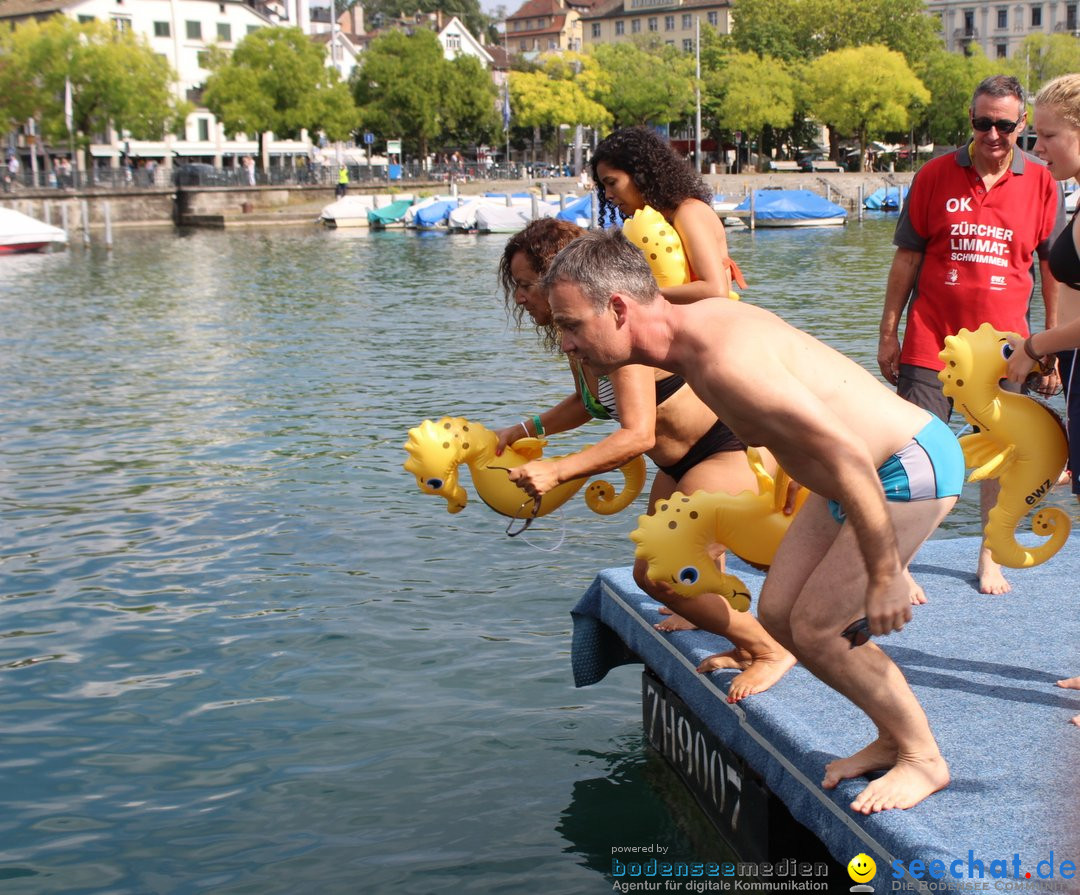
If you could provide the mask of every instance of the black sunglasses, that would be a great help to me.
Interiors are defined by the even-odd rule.
[[[993,126],[999,133],[1006,134],[1010,134],[1018,127],[1025,117],[1023,112],[1020,117],[1015,121],[1005,119],[993,120],[988,117],[973,118],[971,122],[974,129],[980,132],[988,132]]]
[[[863,645],[869,641],[871,636],[867,617],[863,617],[848,625],[840,634],[849,641],[849,648],[854,648]]]

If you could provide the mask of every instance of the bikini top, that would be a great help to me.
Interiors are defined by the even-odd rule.
[[[617,410],[613,383],[606,375],[598,378],[596,397],[591,393],[582,368],[579,366],[577,371],[580,391],[583,404],[590,416],[595,419],[610,419],[619,420]],[[656,381],[656,406],[660,405],[685,384],[685,380],[677,374],[672,375]]]
[[[1077,254],[1073,232],[1076,220],[1076,211],[1068,226],[1064,229],[1054,242],[1049,253],[1049,267],[1055,279],[1071,288],[1080,290],[1080,258]]]

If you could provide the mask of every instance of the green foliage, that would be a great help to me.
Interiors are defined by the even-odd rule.
[[[501,129],[501,120],[498,108],[498,92],[489,74],[479,60],[472,56],[460,55],[449,62],[449,67],[444,104],[445,113],[443,139],[450,144],[485,143]]]
[[[1010,61],[1015,62],[1019,70],[1014,72],[1032,95],[1040,88],[1051,80],[1064,74],[1080,71],[1080,42],[1073,35],[1060,33],[1051,35],[1039,34],[1030,35],[1024,39],[1019,50]]]
[[[77,23],[65,16],[55,16],[42,23],[30,19],[10,31],[0,28],[0,121],[8,126],[32,118],[38,119],[44,138],[60,144],[68,139],[65,118],[65,78],[72,84],[73,125],[80,146],[88,145],[91,134],[105,131],[110,125],[139,139],[159,139],[189,112],[189,104],[178,101],[172,91],[176,76],[166,61],[153,52],[145,40],[101,22]]]
[[[357,115],[348,87],[341,81],[337,70],[326,66],[325,48],[315,44],[297,28],[274,27],[259,29],[247,35],[230,55],[218,50],[210,53],[207,63],[212,72],[205,85],[203,99],[207,107],[222,123],[228,136],[242,132],[251,136],[269,131],[282,138],[298,138],[302,130],[323,130],[331,140],[344,139],[356,129]]]
[[[613,119],[607,109],[592,98],[606,90],[607,81],[595,58],[573,53],[565,53],[544,58],[535,71],[513,72],[509,79],[514,127],[556,127],[561,124],[583,124],[597,128],[607,128]]]
[[[815,117],[833,127],[841,133],[858,137],[863,158],[868,137],[908,128],[911,107],[917,104],[926,105],[930,100],[930,93],[910,68],[901,54],[881,46],[850,47],[826,54],[808,64],[805,74],[805,94],[810,109]]]
[[[442,46],[434,32],[421,29],[411,35],[393,30],[373,41],[353,75],[352,87],[364,128],[386,137],[401,137],[407,141],[409,150],[426,157],[430,143],[437,140],[456,142],[486,142],[502,128],[497,111],[497,97],[489,73],[474,60],[461,57],[451,62],[444,58]]]
[[[711,114],[718,127],[727,130],[743,130],[758,134],[767,125],[777,128],[786,128],[791,124],[795,111],[795,79],[780,60],[760,57],[755,54],[734,51],[725,58],[722,66],[704,77],[708,100],[704,104]]]
[[[764,56],[772,56],[791,62],[815,58],[829,52],[852,46],[882,45],[901,53],[911,62],[918,60],[939,43],[935,22],[926,14],[924,0],[735,0],[733,38],[738,49]]]
[[[917,65],[916,72],[931,95],[930,102],[920,111],[918,129],[925,139],[938,143],[957,145],[966,139],[970,132],[969,110],[974,89],[981,80],[1000,71],[1000,66],[987,58],[978,46],[973,46],[969,54],[952,53],[938,47]]]
[[[693,57],[665,44],[651,49],[633,43],[599,44],[593,51],[602,76],[598,83],[595,98],[611,113],[616,127],[653,123],[665,123],[685,119],[695,108],[695,73]]]

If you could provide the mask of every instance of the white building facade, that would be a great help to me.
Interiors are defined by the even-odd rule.
[[[1078,37],[1077,0],[1026,0],[1022,2],[964,2],[960,0],[927,0],[927,12],[939,19],[946,48],[954,52],[961,52],[970,44],[978,45],[989,58],[1012,58],[1018,54],[1023,40],[1033,34],[1067,34]]]

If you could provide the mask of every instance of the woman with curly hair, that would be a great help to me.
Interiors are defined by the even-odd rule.
[[[729,257],[723,224],[712,208],[712,192],[704,182],[656,131],[644,125],[616,130],[599,143],[590,162],[600,198],[600,217],[603,221],[615,207],[626,218],[648,205],[662,214],[678,233],[691,268],[692,282],[661,288],[661,293],[672,303],[689,303],[703,298],[729,295],[732,278],[745,289],[741,273]]]
[[[575,391],[555,406],[497,431],[497,454],[521,437],[558,433],[577,428],[592,418],[616,420],[618,429],[580,452],[556,459],[532,461],[514,469],[513,477],[534,498],[571,479],[611,470],[644,452],[658,466],[650,495],[650,509],[677,490],[690,493],[697,490],[722,491],[735,494],[758,487],[745,455],[745,447],[677,375],[642,365],[624,367],[600,379],[587,366],[570,362]],[[734,612],[723,597],[715,593],[687,599],[647,579],[645,561],[639,559],[633,570],[639,587],[696,626],[729,638],[736,648],[704,660],[698,668],[702,672],[726,668],[743,669],[730,684],[727,700],[732,703],[769,687],[794,664],[794,657],[768,634],[749,612]],[[557,252],[585,231],[571,223],[549,218],[535,220],[508,240],[498,268],[508,310],[520,324],[528,313],[546,347],[557,349],[558,338],[547,297],[539,282]],[[675,630],[689,625],[677,616],[656,626],[662,630]]]

